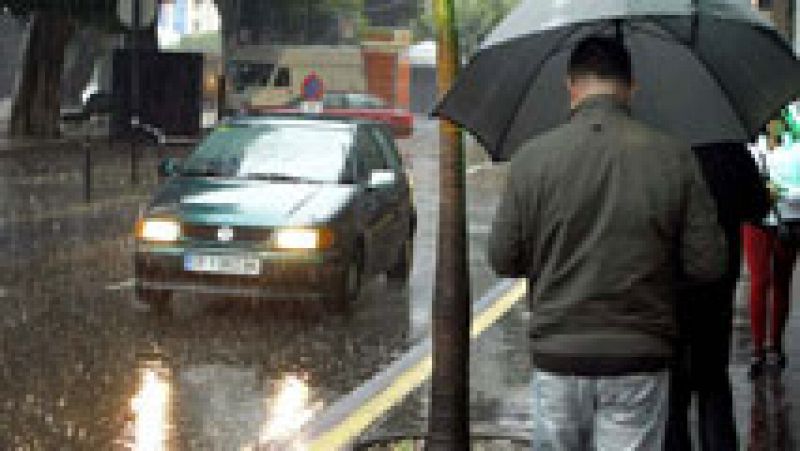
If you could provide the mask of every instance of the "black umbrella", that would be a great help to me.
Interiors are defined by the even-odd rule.
[[[575,43],[588,35],[609,34],[621,37],[631,52],[638,89],[634,97],[634,115],[682,138],[692,144],[750,140],[778,110],[800,95],[800,63],[785,39],[749,4],[740,0],[525,0],[493,31],[434,112],[455,122],[474,134],[496,160],[507,160],[522,142],[565,121],[570,113],[565,81],[567,62]]]

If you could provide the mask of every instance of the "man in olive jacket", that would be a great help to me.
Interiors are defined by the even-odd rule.
[[[655,450],[662,449],[668,402],[669,367],[672,362],[676,334],[675,305],[680,279],[714,280],[724,274],[727,255],[723,234],[718,224],[715,207],[690,147],[632,118],[629,109],[633,86],[630,57],[624,46],[613,38],[588,37],[577,45],[570,59],[567,80],[573,114],[567,123],[521,146],[510,164],[507,187],[497,212],[490,238],[489,255],[494,271],[503,276],[528,278],[531,309],[531,347],[533,367],[534,449],[595,449]]]

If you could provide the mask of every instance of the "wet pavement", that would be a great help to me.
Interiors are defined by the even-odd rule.
[[[291,305],[223,303],[208,298],[180,299],[176,319],[160,320],[132,300],[132,222],[156,182],[154,158],[143,164],[140,183],[129,182],[125,154],[99,154],[97,196],[89,203],[83,202],[78,156],[39,161],[18,157],[0,158],[0,183],[4,199],[0,219],[0,244],[5,254],[0,271],[0,449],[157,449],[164,442],[168,449],[215,450],[257,449],[258,445],[290,439],[298,426],[315,417],[403,355],[429,334],[437,211],[437,131],[435,122],[420,120],[414,137],[400,143],[413,172],[419,220],[413,275],[408,288],[395,287],[380,279],[365,287],[353,316],[330,316]],[[473,343],[471,370],[473,431],[481,435],[526,439],[532,414],[528,399],[527,306],[521,301]],[[737,414],[743,449],[792,450],[800,438],[800,316],[795,308],[787,338],[790,366],[781,377],[766,377],[752,385],[746,378],[748,340],[746,309],[738,309],[733,369]],[[488,268],[484,249],[505,169],[489,165],[474,143],[468,151],[468,198],[473,296],[477,300],[497,282]],[[425,384],[362,435],[364,442],[388,436],[421,435],[426,431],[427,389]],[[522,449],[521,441],[487,445],[484,449]]]
[[[255,305],[217,302],[211,299],[178,299],[178,318],[161,322],[132,300],[131,227],[140,207],[157,180],[147,171],[136,186],[128,182],[125,155],[101,156],[109,161],[94,172],[109,181],[103,194],[86,204],[81,197],[80,153],[40,158],[6,154],[0,162],[0,177],[6,198],[0,223],[6,255],[0,275],[2,353],[0,357],[0,449],[111,449],[142,446],[160,435],[172,449],[241,449],[288,434],[284,423],[297,424],[297,417],[286,418],[285,398],[306,400],[293,415],[314,415],[385,367],[426,335],[429,329],[437,210],[436,159],[437,130],[434,123],[423,121],[415,139],[401,144],[413,167],[419,218],[412,282],[405,290],[380,279],[365,287],[354,315],[329,317],[316,310],[304,311],[293,305]],[[481,252],[497,189],[484,178],[474,200],[473,241],[474,290],[480,294],[494,282]]]

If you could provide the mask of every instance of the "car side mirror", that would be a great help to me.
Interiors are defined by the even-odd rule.
[[[180,172],[180,161],[175,158],[164,158],[160,163],[158,167],[158,173],[160,177],[172,177],[178,175]]]
[[[396,183],[397,177],[396,172],[389,170],[375,170],[370,174],[370,178],[368,184],[368,189],[379,189],[388,187],[392,186]]]

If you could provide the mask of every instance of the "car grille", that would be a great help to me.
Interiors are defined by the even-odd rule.
[[[227,242],[252,242],[267,241],[271,238],[272,230],[267,228],[255,227],[245,227],[235,226],[230,228],[233,230],[233,238]],[[183,224],[183,236],[188,239],[207,241],[223,241],[219,239],[218,232],[221,226],[211,225]]]

